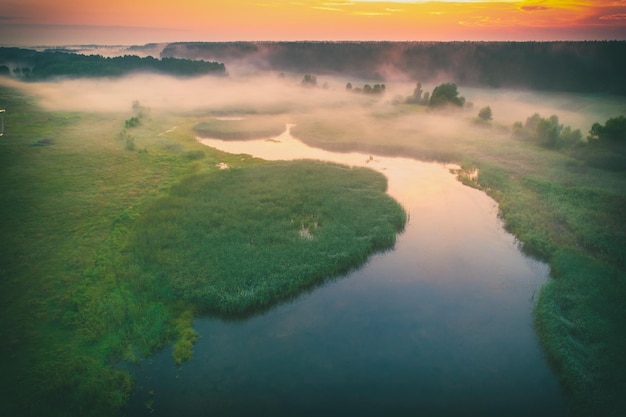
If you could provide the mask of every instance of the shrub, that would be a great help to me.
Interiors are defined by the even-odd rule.
[[[125,145],[125,149],[129,151],[134,151],[135,149],[135,145],[134,138],[130,136],[127,136]]]
[[[619,117],[611,118],[607,120],[604,126],[598,123],[594,123],[589,133],[590,133],[589,140],[594,140],[618,142],[619,141],[626,142],[626,117],[620,115]]]
[[[457,85],[454,83],[444,83],[434,88],[432,95],[430,96],[429,107],[439,107],[443,106],[450,105],[461,107],[465,104],[465,97],[459,97],[459,94],[457,90]]]
[[[579,129],[573,130],[570,126],[565,127],[559,123],[558,116],[553,115],[548,118],[541,117],[538,112],[527,118],[526,123],[515,122],[512,127],[512,132],[515,137],[522,139],[534,141],[544,146],[557,149],[557,148],[568,147],[580,143],[582,139],[582,134]]]
[[[125,122],[125,127],[128,128],[133,128],[139,126],[141,123],[139,117],[134,116],[129,119],[128,118]]]
[[[491,121],[493,118],[492,111],[491,109],[488,105],[487,107],[481,108],[478,114],[479,119],[483,120],[484,121]]]

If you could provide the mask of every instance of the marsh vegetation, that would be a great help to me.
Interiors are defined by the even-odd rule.
[[[251,115],[246,116],[214,117],[201,122],[194,126],[194,130],[198,136],[236,140],[249,139],[268,138],[279,135],[284,130],[286,121],[280,117],[272,117],[267,115],[262,117]]]
[[[116,114],[45,112],[33,100],[3,86],[6,107],[11,111],[9,139],[3,143],[4,201],[3,246],[3,333],[11,336],[8,344],[3,344],[3,358],[7,360],[3,388],[13,399],[2,405],[8,415],[66,414],[112,415],[123,406],[133,384],[128,374],[112,366],[119,361],[137,361],[176,338],[174,360],[180,363],[189,358],[196,335],[191,328],[193,315],[208,312],[225,316],[248,314],[283,300],[363,263],[371,253],[391,248],[406,219],[403,209],[385,194],[386,179],[373,171],[312,162],[274,165],[208,150],[196,142],[191,128],[197,123],[193,117],[152,118],[132,126],[132,138],[126,132],[129,112]],[[30,147],[40,137],[54,137],[54,146],[43,148]],[[230,168],[221,172],[220,162]],[[166,128],[176,123],[180,129]]]
[[[623,143],[613,137],[626,111],[623,97],[553,94],[457,87],[452,94],[464,106],[429,106],[422,93],[436,90],[443,80],[420,86],[419,101],[393,100],[393,96],[415,96],[415,82],[385,82],[385,94],[347,94],[343,77],[320,76],[329,88],[301,88],[302,73],[278,77],[174,79],[155,75],[136,75],[115,80],[70,80],[45,84],[2,80],[0,107],[5,108],[5,133],[1,142],[2,202],[1,333],[8,336],[2,344],[2,389],[8,400],[0,404],[2,415],[115,415],[125,405],[134,382],[118,363],[137,362],[173,342],[174,362],[190,360],[198,334],[192,329],[194,317],[208,314],[220,317],[239,317],[262,311],[363,264],[373,252],[390,250],[406,219],[404,210],[386,194],[386,180],[380,173],[321,162],[268,162],[243,154],[229,154],[198,144],[196,135],[238,139],[272,136],[283,131],[286,123],[294,123],[292,134],[306,144],[333,151],[359,151],[372,155],[392,155],[460,164],[459,180],[494,197],[507,230],[514,234],[524,251],[549,263],[552,279],[541,289],[534,311],[535,326],[544,349],[565,389],[573,414],[617,416],[625,411],[626,289],[626,233],[622,224],[626,214],[626,185]],[[372,79],[354,80],[355,85],[373,83]]]

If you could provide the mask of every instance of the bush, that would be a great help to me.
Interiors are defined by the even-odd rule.
[[[488,105],[487,107],[481,108],[478,114],[479,119],[483,120],[484,121],[491,121],[493,118],[492,111],[491,109]]]
[[[462,107],[465,102],[465,97],[458,97],[457,85],[453,83],[444,83],[434,88],[432,95],[430,96],[429,107],[439,107],[444,106],[449,104],[455,106]]]
[[[139,126],[141,123],[139,117],[135,117],[135,116],[128,119],[125,122],[125,126],[128,130],[128,128],[133,128]]]
[[[205,155],[204,151],[200,150],[197,150],[193,151],[188,151],[183,154],[184,158],[188,159],[189,160],[198,160],[202,159],[206,156]]]
[[[129,136],[126,138],[125,149],[129,151],[134,151],[135,149],[135,145],[134,138],[130,136]]]
[[[604,142],[608,141],[615,142],[626,142],[626,117],[620,115],[619,117],[611,118],[607,120],[604,126],[603,126],[598,123],[594,123],[589,133],[590,133],[589,140],[599,140]]]
[[[308,74],[307,74],[305,75],[304,75],[301,85],[307,87],[313,87],[317,86],[317,80],[316,76]]]
[[[558,149],[558,148],[567,147],[580,143],[582,139],[582,134],[579,129],[573,130],[569,126],[565,127],[559,123],[558,116],[553,115],[548,118],[543,118],[537,113],[527,118],[526,123],[515,122],[512,127],[512,132],[514,136],[521,139],[534,141],[546,147]]]

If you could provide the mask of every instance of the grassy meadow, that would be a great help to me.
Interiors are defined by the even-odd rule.
[[[251,314],[297,294],[363,263],[371,253],[391,248],[406,219],[403,209],[385,193],[386,179],[373,171],[314,162],[269,163],[243,155],[229,155],[197,144],[193,127],[207,118],[191,114],[157,114],[137,105],[115,112],[96,113],[43,110],[34,98],[0,85],[0,106],[7,109],[5,136],[0,139],[0,169],[2,181],[0,291],[3,312],[0,317],[2,373],[0,415],[93,416],[118,415],[132,389],[133,379],[118,365],[124,361],[136,362],[174,341],[174,361],[180,364],[191,357],[194,340],[198,337],[191,327],[194,316],[209,313],[226,316]]]
[[[244,315],[275,304],[276,300],[291,297],[329,277],[336,276],[365,261],[370,253],[391,248],[395,241],[395,234],[404,228],[405,214],[396,202],[385,194],[386,180],[383,175],[367,169],[346,167],[311,161],[262,163],[245,169],[230,169],[190,177],[173,187],[170,194],[147,206],[142,216],[137,221],[126,249],[144,270],[159,278],[162,286],[171,288],[177,298],[193,305],[197,311],[222,315]]]
[[[194,126],[194,131],[201,137],[207,137],[228,140],[237,140],[267,138],[278,135],[284,131],[286,121],[281,117],[247,115],[228,119],[218,117],[203,121]]]
[[[298,89],[288,95],[298,106],[268,106],[267,96],[258,103],[247,92],[239,112],[233,98],[224,108],[162,113],[132,103],[117,112],[44,111],[34,98],[0,85],[0,106],[6,108],[6,135],[0,139],[0,169],[2,181],[0,291],[3,313],[0,317],[2,374],[0,387],[8,400],[0,402],[0,415],[117,415],[134,383],[119,363],[139,361],[167,344],[174,343],[174,361],[179,364],[191,358],[197,334],[192,328],[193,318],[203,314],[240,318],[259,312],[362,264],[371,253],[392,247],[406,220],[404,210],[385,194],[386,178],[372,171],[313,161],[269,162],[247,156],[226,154],[196,143],[196,134],[233,140],[278,134],[291,122],[293,135],[310,145],[344,153],[351,150],[460,164],[459,181],[485,191],[498,202],[501,217],[524,251],[549,263],[552,277],[539,294],[534,312],[536,329],[545,352],[565,388],[574,416],[622,416],[626,411],[626,228],[626,171],[603,169],[597,156],[581,158],[587,150],[606,154],[608,149],[557,150],[512,137],[510,119],[500,120],[502,96],[493,108],[494,121],[476,123],[477,109],[432,111],[423,106],[393,103],[387,97],[371,98],[330,90],[306,91],[310,101],[297,102]],[[569,115],[588,112],[581,120],[610,110],[587,111],[589,106],[608,107],[617,98],[577,97]],[[515,114],[520,122],[532,114]],[[577,125],[584,133],[592,126]],[[242,120],[227,119],[242,114]]]

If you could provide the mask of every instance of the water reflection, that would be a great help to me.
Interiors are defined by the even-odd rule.
[[[261,415],[296,416],[409,416],[422,415],[451,416],[563,416],[564,410],[558,386],[540,350],[532,326],[533,296],[547,277],[547,266],[521,255],[512,236],[503,231],[494,201],[479,191],[463,186],[441,165],[400,158],[379,157],[355,153],[338,154],[311,148],[291,137],[289,130],[273,140],[236,142],[202,139],[203,144],[234,153],[247,153],[267,159],[311,158],[372,167],[385,173],[389,180],[389,191],[410,213],[410,220],[393,251],[376,255],[361,269],[260,316],[234,323],[211,318],[197,319],[194,326],[202,337],[195,346],[194,359],[179,370],[173,365],[170,348],[146,362],[136,372],[138,388],[127,415],[148,415],[147,400],[156,415],[201,415],[238,416]]]

